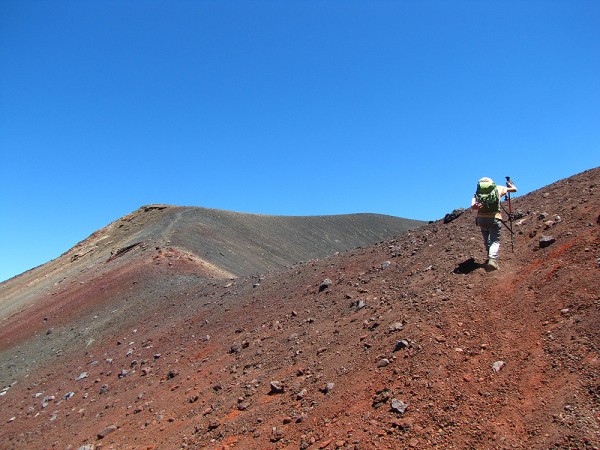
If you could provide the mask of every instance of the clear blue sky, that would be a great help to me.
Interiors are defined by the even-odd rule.
[[[521,195],[600,164],[600,2],[595,0],[441,1],[284,1],[127,1],[54,1],[0,0],[0,236],[1,242],[0,281],[55,258],[98,229],[147,203],[167,203],[275,215],[312,215],[373,212],[418,219],[437,219],[455,208],[468,205],[478,178],[488,175],[500,181],[511,174]]]

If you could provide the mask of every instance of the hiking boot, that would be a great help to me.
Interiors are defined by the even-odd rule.
[[[499,269],[499,265],[496,259],[489,259],[487,263],[489,270],[497,270]]]

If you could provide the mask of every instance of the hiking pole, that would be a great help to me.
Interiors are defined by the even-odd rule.
[[[512,223],[513,216],[512,211],[511,199],[510,192],[506,192],[506,198],[508,202],[508,208],[509,206],[508,214],[510,226],[509,231],[510,229],[511,239],[511,249],[513,254],[514,252],[514,235]],[[506,176],[506,186],[509,187],[512,185],[512,180],[511,182],[510,176]]]

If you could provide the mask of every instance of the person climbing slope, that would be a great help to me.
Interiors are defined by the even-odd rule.
[[[507,186],[497,185],[491,178],[485,177],[478,181],[477,188],[471,203],[471,208],[477,211],[476,223],[480,228],[488,258],[486,262],[487,267],[491,270],[496,270],[500,268],[498,262],[499,256],[501,229],[503,221],[500,209],[501,198],[511,192],[517,192],[517,188],[507,176]]]

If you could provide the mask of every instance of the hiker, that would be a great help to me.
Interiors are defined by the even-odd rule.
[[[498,263],[502,222],[502,216],[500,210],[500,206],[501,198],[511,192],[517,192],[517,188],[507,176],[507,186],[496,185],[491,178],[484,177],[479,180],[476,191],[472,199],[471,208],[477,211],[476,224],[480,227],[484,243],[488,257],[486,263],[490,270],[497,270],[499,267]]]

